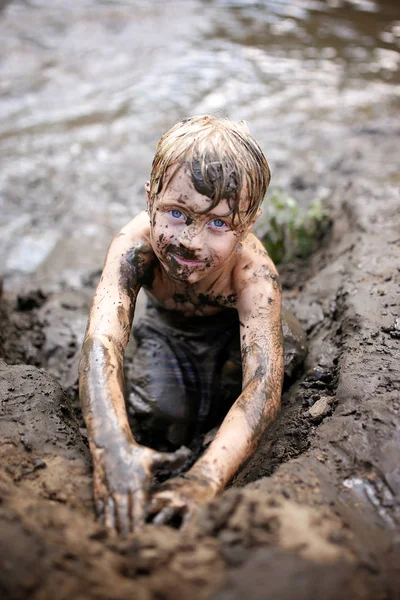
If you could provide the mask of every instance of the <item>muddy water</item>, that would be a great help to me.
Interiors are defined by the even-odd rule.
[[[147,177],[156,140],[179,117],[210,111],[249,121],[254,134],[259,138],[273,168],[273,184],[295,187],[297,173],[321,173],[326,166],[332,145],[346,142],[346,127],[356,124],[366,128],[370,118],[390,116],[398,109],[400,12],[397,2],[364,0],[299,0],[295,3],[284,0],[145,1],[77,0],[17,0],[3,3],[0,15],[0,263],[8,291],[39,284],[47,289],[79,287],[89,271],[100,268],[111,236],[144,205],[143,183]],[[323,198],[331,193],[322,180],[312,192]]]

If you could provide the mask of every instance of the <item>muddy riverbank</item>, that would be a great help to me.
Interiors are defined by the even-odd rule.
[[[398,131],[391,120],[376,120],[368,129],[352,128],[345,148],[336,148],[324,177],[334,191],[330,200],[334,221],[333,230],[313,257],[302,278],[286,290],[286,299],[307,328],[310,346],[305,372],[284,395],[281,413],[255,455],[223,495],[204,509],[186,531],[150,527],[125,541],[108,538],[103,528],[94,520],[90,484],[90,460],[76,402],[76,374],[77,338],[93,287],[89,277],[87,289],[45,297],[39,293],[19,297],[3,296],[1,386],[1,517],[2,598],[174,598],[265,598],[303,600],[311,598],[396,599],[400,592],[399,335],[400,226],[395,157]],[[61,380],[65,392],[49,373]]]

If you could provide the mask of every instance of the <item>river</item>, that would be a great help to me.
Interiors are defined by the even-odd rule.
[[[155,145],[159,137],[180,117],[208,112],[224,114],[234,119],[245,119],[265,151],[272,168],[273,184],[295,192],[299,179],[311,174],[315,183],[306,198],[330,194],[319,174],[326,168],[332,146],[345,145],[348,126],[368,127],[369,119],[392,117],[399,108],[400,77],[399,72],[400,7],[389,0],[300,0],[291,3],[285,0],[183,0],[179,1],[109,0],[18,0],[1,3],[0,22],[0,262],[6,291],[15,291],[38,284],[48,291],[79,287],[89,272],[100,269],[110,238],[144,206],[144,182],[148,177]]]

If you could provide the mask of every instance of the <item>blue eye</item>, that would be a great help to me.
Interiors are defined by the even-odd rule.
[[[182,217],[183,215],[183,213],[181,211],[177,210],[171,210],[170,212],[173,218],[178,219]]]
[[[226,224],[223,220],[219,219],[214,219],[212,222],[213,226],[217,228],[223,228]]]

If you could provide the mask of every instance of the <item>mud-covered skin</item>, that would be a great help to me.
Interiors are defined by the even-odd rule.
[[[261,243],[251,234],[231,221],[228,205],[219,204],[212,215],[205,213],[208,199],[196,193],[183,168],[168,186],[162,198],[151,207],[153,218],[151,236],[157,256],[172,280],[193,282],[191,286],[181,287],[185,302],[176,302],[176,291],[171,295],[177,311],[181,303],[188,312],[192,303],[192,314],[211,314],[229,304],[237,309],[241,326],[241,339],[243,359],[243,391],[228,413],[212,443],[188,473],[192,479],[186,483],[180,478],[166,482],[163,488],[152,496],[160,516],[156,522],[165,522],[176,513],[185,518],[190,517],[197,504],[210,498],[222,490],[241,465],[254,451],[264,430],[275,418],[279,408],[283,373],[283,349],[281,329],[281,293],[277,271]],[[214,241],[209,222],[215,215],[223,218],[228,225],[227,230],[214,234],[226,238]],[[193,261],[193,264],[182,264],[169,256],[170,251]],[[167,215],[175,210],[182,214],[176,224]],[[168,308],[170,299],[164,297],[164,307]],[[188,228],[187,223],[188,215],[192,219]],[[211,275],[201,277],[204,270]],[[203,297],[208,296],[209,300],[206,304]],[[183,200],[190,197],[185,206]],[[217,297],[221,298],[218,309]]]
[[[103,515],[106,525],[110,531],[119,531],[124,534],[138,528],[144,523],[147,499],[147,492],[152,473],[158,468],[178,464],[187,458],[189,452],[180,450],[173,454],[159,453],[136,444],[129,426],[125,408],[123,374],[123,356],[129,337],[137,293],[144,280],[151,281],[154,266],[153,256],[140,238],[133,244],[127,242],[129,238],[124,229],[111,245],[101,280],[96,292],[91,310],[80,362],[80,395],[83,412],[88,431],[94,469],[94,493],[96,508],[99,515]]]
[[[195,512],[198,505],[212,499],[217,494],[217,487],[210,484],[210,480],[206,475],[184,474],[167,481],[158,486],[155,491],[149,507],[149,515],[154,525],[161,525],[170,522],[174,517],[178,517],[185,524],[188,522]]]
[[[283,349],[280,316],[281,293],[275,278],[269,278],[270,284],[266,283],[265,273],[277,276],[274,268],[268,257],[254,240],[262,264],[258,270],[254,260],[254,272],[251,268],[251,281],[242,275],[249,272],[241,261],[235,273],[238,295],[237,306],[240,320],[243,376],[243,391],[228,413],[210,446],[189,472],[189,476],[202,480],[210,481],[208,495],[203,492],[199,495],[208,497],[222,490],[246,459],[253,454],[264,431],[275,419],[280,405],[281,388],[283,376]],[[178,480],[178,488],[175,495],[172,488],[154,494],[156,498],[164,500],[164,507],[175,508],[178,513],[189,515],[195,507],[189,490],[186,506],[181,507],[185,500],[185,492]],[[259,270],[262,276],[255,275]]]
[[[262,432],[275,418],[279,408],[283,375],[283,352],[281,332],[281,293],[276,270],[260,242],[249,231],[252,224],[234,223],[228,203],[224,200],[208,213],[210,200],[196,191],[187,172],[182,167],[170,179],[160,195],[149,204],[149,214],[142,213],[124,228],[111,245],[92,307],[82,354],[80,388],[85,420],[87,424],[94,463],[94,490],[98,511],[105,511],[106,523],[110,529],[131,530],[142,524],[146,513],[146,493],[153,465],[180,457],[159,454],[137,445],[129,428],[124,401],[122,363],[132,321],[137,293],[142,286],[156,303],[165,309],[179,311],[186,315],[212,315],[229,308],[237,308],[240,322],[243,359],[243,391],[228,413],[212,443],[184,478],[172,479],[154,493],[152,507],[161,515],[154,522],[164,522],[176,513],[186,518],[202,503],[219,493],[256,448]],[[247,198],[242,198],[243,207],[247,206]]]

